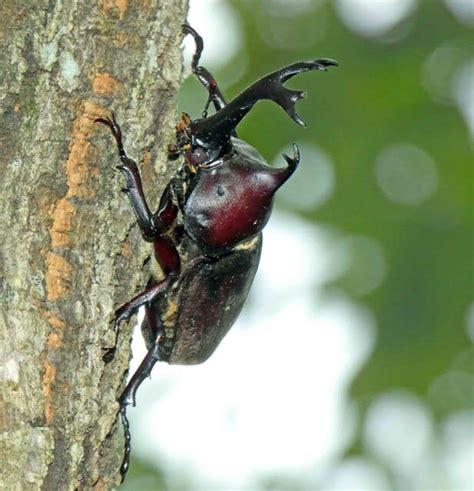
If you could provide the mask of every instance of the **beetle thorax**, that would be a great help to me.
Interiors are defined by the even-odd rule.
[[[200,247],[206,250],[219,250],[235,246],[241,242],[254,236],[260,232],[268,221],[272,207],[274,194],[281,183],[276,170],[266,165],[262,158],[248,152],[239,145],[232,155],[209,168],[201,168],[195,178],[193,188],[186,202],[184,215],[185,227],[187,231]]]

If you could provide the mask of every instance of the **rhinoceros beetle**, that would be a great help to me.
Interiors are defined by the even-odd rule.
[[[116,141],[121,164],[117,167],[125,177],[126,186],[123,190],[128,196],[144,239],[153,243],[155,257],[163,273],[163,279],[150,279],[145,290],[114,312],[115,345],[104,354],[104,362],[112,361],[116,349],[120,324],[131,317],[141,306],[146,307],[142,330],[148,352],[119,398],[120,411],[125,437],[124,456],[120,471],[123,480],[129,466],[131,436],[126,413],[127,406],[135,403],[136,391],[158,360],[174,364],[200,364],[211,355],[237,318],[245,302],[259,263],[262,241],[262,231],[270,216],[275,193],[295,171],[300,161],[299,148],[293,143],[293,157],[282,154],[287,164],[284,168],[271,168],[254,148],[237,138],[236,127],[258,101],[266,99],[276,101],[297,124],[304,125],[295,108],[295,103],[306,94],[282,86],[285,81],[302,72],[314,70],[326,71],[328,67],[338,65],[334,60],[323,58],[294,63],[266,75],[227,103],[211,73],[199,64],[204,41],[190,25],[183,25],[183,32],[195,38],[196,50],[191,63],[192,71],[208,92],[208,98],[201,118],[193,120],[184,112],[176,129],[176,143],[168,148],[169,158],[182,158],[182,164],[163,192],[157,211],[152,214],[145,198],[137,164],[125,154],[120,127],[114,117],[95,120],[109,127]],[[207,116],[211,102],[215,109],[215,114]]]

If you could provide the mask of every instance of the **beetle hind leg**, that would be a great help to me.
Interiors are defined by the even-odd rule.
[[[202,37],[190,26],[187,24],[183,24],[182,29],[184,34],[190,34],[193,38],[196,45],[196,49],[192,59],[191,66],[193,74],[196,76],[201,83],[208,91],[209,95],[203,113],[203,118],[207,118],[207,115],[209,106],[212,102],[217,112],[224,107],[226,106],[226,101],[215,79],[212,75],[206,68],[199,66],[199,62],[204,46]]]
[[[119,399],[120,411],[125,441],[124,450],[124,455],[120,469],[120,473],[123,481],[127,472],[129,467],[131,448],[131,436],[129,423],[126,412],[128,406],[131,405],[135,406],[135,401],[137,389],[146,378],[149,377],[154,366],[160,359],[159,342],[161,334],[156,336],[147,354],[138,368],[131,378]],[[157,333],[163,331],[159,326],[155,326]]]

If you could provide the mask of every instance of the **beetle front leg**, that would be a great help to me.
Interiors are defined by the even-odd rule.
[[[114,358],[117,346],[120,327],[120,324],[124,321],[129,319],[132,315],[136,313],[141,306],[146,305],[150,305],[156,298],[160,294],[167,288],[171,279],[171,275],[168,275],[168,277],[162,281],[146,289],[131,300],[116,310],[115,315],[114,323],[115,339],[113,347],[107,349],[102,359],[107,363],[111,362]]]
[[[141,179],[138,167],[135,161],[129,158],[126,154],[123,147],[121,128],[115,120],[112,114],[112,118],[99,118],[94,121],[103,124],[109,127],[116,141],[121,163],[117,167],[122,173],[126,180],[126,187],[121,190],[128,195],[139,226],[145,239],[152,240],[156,233],[152,216],[144,195]]]
[[[196,50],[193,56],[191,66],[193,74],[196,76],[201,83],[208,91],[209,95],[208,100],[205,106],[202,117],[206,118],[209,105],[212,102],[217,112],[224,107],[225,107],[226,103],[225,99],[217,84],[216,80],[208,70],[202,66],[198,66],[203,49],[203,39],[191,26],[184,24],[182,28],[184,34],[190,34],[194,39],[196,46]]]

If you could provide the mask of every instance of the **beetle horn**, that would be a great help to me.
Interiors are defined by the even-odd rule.
[[[300,152],[298,146],[293,142],[293,157],[290,157],[285,153],[282,154],[287,164],[285,168],[276,169],[272,169],[271,173],[274,179],[274,191],[284,184],[294,172],[298,166],[300,162]]]
[[[193,122],[191,132],[195,137],[198,143],[208,148],[224,148],[229,141],[232,133],[243,118],[258,101],[266,99],[274,101],[283,108],[288,115],[298,124],[305,125],[297,113],[295,107],[296,101],[305,96],[305,92],[288,89],[282,84],[297,74],[307,71],[314,70],[327,71],[327,67],[339,65],[336,61],[324,58],[314,60],[298,62],[287,66],[264,77],[245,90],[215,114],[207,118]]]

